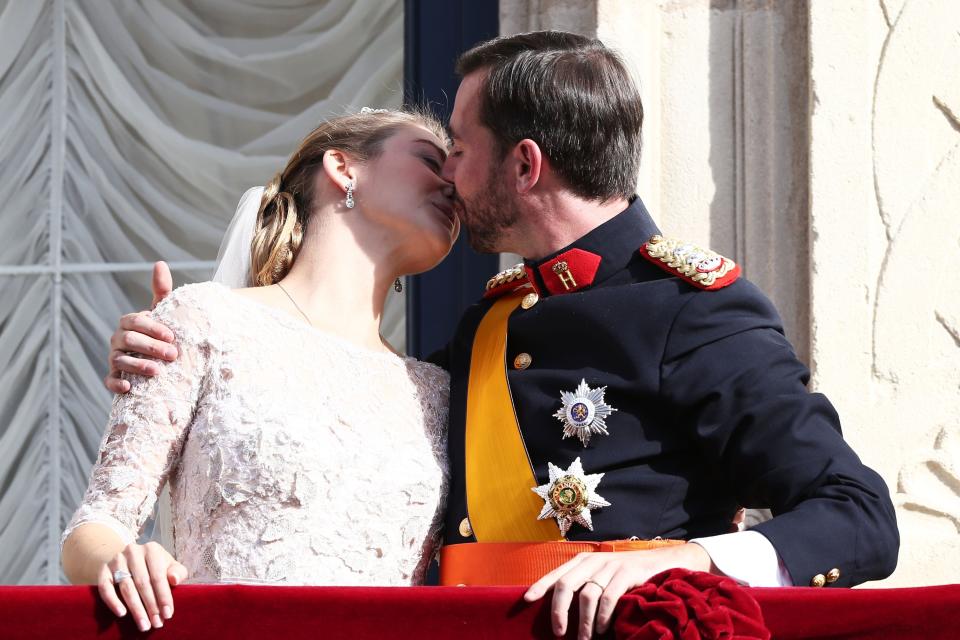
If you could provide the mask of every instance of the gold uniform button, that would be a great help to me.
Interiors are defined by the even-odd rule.
[[[471,525],[468,518],[463,518],[459,525],[459,533],[464,537],[470,537],[473,533]]]
[[[841,574],[838,568],[832,568],[826,575],[826,583],[832,583],[836,582],[839,578]]]
[[[818,574],[812,578],[811,582],[811,586],[816,587],[823,587],[826,582],[826,577],[822,574]]]
[[[524,370],[528,368],[532,363],[532,357],[527,353],[519,353],[515,358],[513,362],[514,368],[518,370]]]
[[[521,302],[521,307],[526,310],[531,308],[539,301],[539,297],[537,293],[531,292],[524,296]]]

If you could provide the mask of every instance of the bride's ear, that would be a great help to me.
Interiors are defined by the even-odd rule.
[[[346,192],[349,183],[356,187],[356,173],[352,159],[341,151],[334,149],[330,149],[324,152],[322,164],[324,172],[327,176],[341,191]]]

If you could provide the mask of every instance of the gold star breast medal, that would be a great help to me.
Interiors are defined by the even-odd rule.
[[[545,504],[537,519],[542,520],[552,517],[556,518],[561,534],[565,536],[573,523],[577,523],[593,531],[592,520],[590,510],[611,505],[595,491],[604,474],[584,474],[579,456],[565,471],[548,461],[549,483],[531,489],[544,500]]]
[[[552,415],[564,424],[563,439],[576,435],[586,448],[592,435],[597,434],[609,435],[605,421],[616,409],[605,403],[604,398],[606,387],[591,389],[583,378],[574,392],[562,391],[561,396],[562,408]]]

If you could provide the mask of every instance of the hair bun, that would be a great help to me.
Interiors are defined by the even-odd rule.
[[[266,184],[264,188],[264,192],[262,197],[264,202],[271,200],[277,196],[280,190],[281,178],[280,174],[278,174]]]

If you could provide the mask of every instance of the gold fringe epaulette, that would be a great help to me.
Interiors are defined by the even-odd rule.
[[[706,290],[715,290],[723,288],[735,282],[741,274],[741,268],[732,260],[714,252],[677,239],[654,235],[640,248],[640,252],[646,259],[672,274],[679,277],[695,287]]]
[[[488,280],[484,297],[489,298],[497,297],[503,294],[527,283],[527,274],[523,263],[520,263],[500,272]]]

